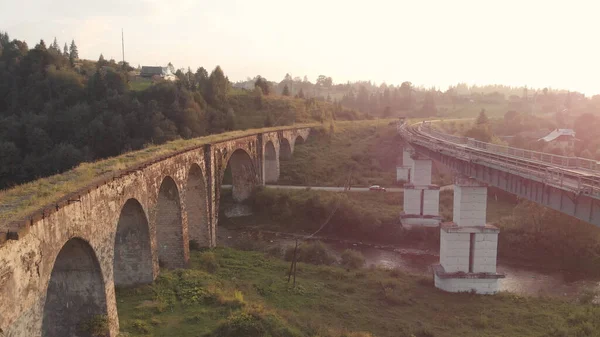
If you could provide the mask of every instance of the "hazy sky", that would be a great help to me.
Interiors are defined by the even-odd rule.
[[[75,38],[81,58],[97,59],[101,52],[107,58],[121,59],[121,27],[125,32],[125,59],[133,65],[166,65],[170,60],[176,67],[203,66],[211,71],[219,63],[231,80],[236,81],[259,74],[271,80],[280,81],[287,72],[300,77],[307,75],[313,82],[320,73],[330,76],[337,82],[369,79],[378,83],[398,84],[407,79],[417,85],[437,86],[445,89],[448,85],[462,82],[481,84],[492,83],[560,88],[580,91],[590,95],[600,93],[600,21],[597,17],[600,7],[597,1],[556,0],[438,0],[385,1],[381,0],[300,0],[296,1],[274,0],[120,0],[0,0],[0,30],[7,31],[12,38],[26,40],[32,48],[41,37],[49,44],[56,35],[61,46]]]

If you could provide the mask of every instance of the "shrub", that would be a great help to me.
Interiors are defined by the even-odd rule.
[[[137,332],[146,334],[150,332],[150,328],[147,322],[137,319],[139,320],[134,320],[132,325],[135,330]]]
[[[265,311],[262,307],[253,306],[243,310],[232,313],[227,319],[219,324],[219,326],[208,336],[221,337],[261,337],[265,336],[278,337],[298,337],[302,335],[295,329],[291,327],[280,317],[273,313]]]
[[[220,267],[219,263],[216,258],[215,254],[212,252],[205,252],[200,255],[200,264],[202,268],[211,273],[215,273],[219,268]]]
[[[326,245],[319,241],[314,241],[307,243],[301,243],[298,247],[296,260],[299,262],[304,262],[313,264],[318,265],[329,265],[333,264],[336,260],[334,256],[330,253]],[[285,256],[286,261],[292,261],[294,252],[294,247],[290,246],[286,251]]]
[[[189,249],[192,250],[197,251],[201,248],[199,244],[196,240],[190,240],[189,243]]]
[[[341,255],[341,264],[345,267],[351,269],[357,269],[362,268],[365,264],[365,259],[362,253],[358,251],[350,249],[345,249]]]
[[[84,332],[88,334],[93,337],[104,337],[109,335],[109,324],[107,315],[95,315],[89,319],[84,321],[80,323],[79,328],[80,332]]]

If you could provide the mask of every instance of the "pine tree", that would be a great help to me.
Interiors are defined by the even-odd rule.
[[[51,46],[52,49],[57,52],[60,52],[60,48],[58,43],[56,37],[55,37],[53,42]]]
[[[69,58],[69,59],[72,66],[74,66],[74,62],[79,58],[78,53],[78,49],[73,39],[70,47]]]
[[[485,109],[481,109],[480,113],[476,121],[476,124],[479,125],[485,125],[489,123],[489,120],[485,112]]]
[[[65,42],[64,46],[63,51],[64,56],[68,57],[69,55],[69,51],[67,43]]]
[[[45,43],[43,39],[41,39],[38,45],[35,46],[35,49],[43,50],[47,50]]]
[[[215,106],[220,106],[226,102],[226,97],[229,86],[228,81],[219,65],[211,73],[209,77],[205,94],[205,99],[211,104]]]
[[[284,96],[290,96],[290,92],[287,84],[285,84],[283,89],[282,94]]]
[[[303,90],[304,89],[300,89],[299,93],[298,94],[298,98],[304,99],[305,97]]]

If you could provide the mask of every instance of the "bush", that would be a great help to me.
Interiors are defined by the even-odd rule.
[[[342,252],[341,258],[341,265],[349,269],[357,269],[362,268],[365,264],[365,259],[362,253],[355,250],[347,249]]]
[[[212,252],[205,252],[200,255],[200,264],[202,268],[211,273],[215,273],[219,268],[220,267],[219,263],[216,258],[215,254]]]
[[[330,265],[337,261],[334,256],[330,253],[326,245],[319,241],[314,241],[307,243],[301,243],[298,247],[296,260],[299,262],[304,262],[313,264],[318,265]],[[296,249],[292,246],[286,250],[285,257],[286,261],[290,261],[293,259],[294,249]]]
[[[231,314],[225,321],[221,322],[217,328],[208,336],[221,337],[261,337],[265,336],[276,337],[299,337],[302,335],[297,330],[291,327],[280,317],[273,313],[265,311],[263,308],[255,306]]]
[[[199,243],[195,240],[190,240],[189,243],[189,249],[193,251],[199,251],[201,247],[200,247]]]
[[[104,337],[109,335],[109,324],[107,315],[95,315],[89,319],[84,321],[80,323],[79,328],[80,332],[86,333],[93,337]]]

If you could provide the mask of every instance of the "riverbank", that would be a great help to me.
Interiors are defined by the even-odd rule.
[[[152,285],[116,290],[121,329],[128,336],[186,336],[255,337],[261,336],[282,337],[310,336],[331,337],[351,336],[358,337],[376,336],[381,337],[528,336],[592,336],[600,331],[600,308],[591,305],[553,299],[524,297],[511,294],[501,294],[494,296],[480,296],[444,293],[434,288],[430,278],[404,274],[396,270],[367,269],[347,271],[339,267],[319,266],[299,263],[296,289],[286,282],[289,263],[262,253],[241,251],[228,248],[218,248],[210,252],[192,252],[190,269],[164,272]]]
[[[399,225],[398,216],[403,206],[403,193],[340,193],[324,191],[298,190],[257,189],[247,203],[253,210],[253,215],[229,219],[224,216],[220,218],[221,224],[229,228],[266,230],[293,233],[311,233],[319,229],[324,222],[329,221],[318,234],[328,237],[359,242],[369,242],[381,245],[392,245],[439,251],[439,229],[431,228],[404,229]],[[498,259],[509,264],[534,267],[600,278],[600,228],[523,200],[496,189],[489,188],[487,202],[487,222],[499,227],[501,231],[498,247]],[[453,219],[453,191],[440,191],[440,214],[445,222]],[[225,189],[221,204],[226,208],[232,203]],[[337,206],[336,213],[327,221],[330,214]]]
[[[339,258],[347,248],[363,253],[367,267],[373,267],[391,269],[396,269],[409,274],[431,277],[431,265],[439,262],[439,255],[437,247],[431,248],[420,245],[389,245],[340,239],[324,236],[314,236],[307,239],[307,234],[275,232],[266,230],[246,229],[229,229],[222,226],[218,228],[217,241],[221,246],[239,249],[273,253],[278,251],[284,252],[294,246],[296,238],[300,243],[320,241],[325,244],[329,253]],[[589,275],[560,270],[513,260],[500,258],[497,264],[497,271],[507,276],[499,281],[499,290],[521,295],[559,298],[573,300],[586,296],[592,296],[595,302],[599,300],[598,296],[600,279]]]

